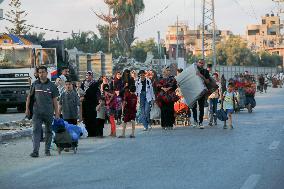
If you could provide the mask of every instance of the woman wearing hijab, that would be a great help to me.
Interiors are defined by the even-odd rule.
[[[172,130],[173,128],[173,124],[175,123],[174,110],[174,103],[179,100],[179,98],[176,94],[175,90],[177,89],[177,82],[173,76],[170,76],[170,69],[171,68],[167,67],[163,70],[163,76],[161,79],[157,84],[158,93],[157,96],[157,103],[161,109],[161,125],[163,129],[167,129]]]
[[[92,78],[93,74],[90,72],[89,71],[86,75],[87,79],[82,86],[85,88],[81,88],[85,91],[84,97],[82,103],[82,116],[83,122],[86,126],[87,132],[88,130],[88,135],[89,137],[93,137],[97,136],[96,123],[97,112],[96,111],[96,107],[98,104],[98,99],[100,96],[99,84],[92,79],[90,79],[90,77]]]

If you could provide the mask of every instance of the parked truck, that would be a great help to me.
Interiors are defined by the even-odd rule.
[[[18,111],[24,111],[27,95],[29,92],[30,86],[33,81],[35,81],[34,72],[36,66],[44,65],[48,68],[49,78],[57,74],[57,59],[56,48],[44,48],[40,45],[27,45],[11,43],[1,43],[0,46],[0,113],[5,113],[8,108],[13,107],[17,107]]]

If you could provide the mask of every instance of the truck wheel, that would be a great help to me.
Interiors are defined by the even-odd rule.
[[[0,109],[0,113],[3,113],[1,114],[6,113],[7,109],[7,107],[3,106],[1,106]]]
[[[17,106],[17,107],[18,112],[22,112],[20,113],[25,112],[25,106],[23,105],[19,105],[21,106]]]

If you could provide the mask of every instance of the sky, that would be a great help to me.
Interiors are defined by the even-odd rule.
[[[28,24],[49,29],[70,32],[67,34],[42,31],[43,30],[34,29],[31,31],[40,32],[45,32],[45,39],[64,39],[70,37],[71,32],[87,31],[89,30],[97,32],[96,26],[99,24],[104,24],[104,22],[98,19],[92,11],[92,9],[98,12],[107,12],[107,8],[105,5],[103,0],[21,0],[23,9],[27,11],[28,15],[26,18]],[[144,40],[150,38],[157,38],[157,31],[161,31],[161,37],[165,38],[167,26],[176,23],[177,17],[182,21],[188,23],[191,29],[201,23],[202,13],[201,4],[202,0],[144,0],[145,6],[145,11],[138,16],[138,24],[152,17],[168,6],[166,10],[151,20],[137,27],[135,35],[138,40]],[[235,34],[245,34],[246,25],[251,24],[257,24],[261,22],[261,17],[268,13],[276,12],[277,8],[276,4],[270,0],[215,0],[215,18],[218,29],[226,30],[230,30]],[[5,26],[10,24],[6,21],[2,20],[0,23],[0,32],[7,32]],[[4,14],[9,8],[9,0],[5,0],[1,5],[0,3],[0,8],[4,9]]]

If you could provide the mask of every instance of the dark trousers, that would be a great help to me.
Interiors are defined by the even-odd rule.
[[[96,131],[95,135],[101,137],[103,136],[103,131],[105,120],[106,119],[101,119],[97,118],[96,122],[96,126],[95,133]]]
[[[63,119],[70,124],[77,125],[77,119]]]
[[[43,122],[45,125],[45,139],[46,137],[45,146],[45,150],[47,153],[50,149],[50,147],[52,139],[52,131],[51,127],[53,119],[53,116],[51,115],[45,115],[33,114],[32,122],[33,124],[33,152],[39,153],[40,143],[41,139],[43,130],[42,127]]]
[[[203,123],[204,109],[205,100],[205,96],[203,96],[203,97],[199,99],[193,107],[192,109],[194,121],[197,122],[198,122],[197,119],[197,104],[198,102],[199,110],[199,123]]]
[[[175,124],[174,109],[174,102],[166,103],[163,102],[163,103],[161,107],[161,126],[164,127],[173,127],[174,122]]]

